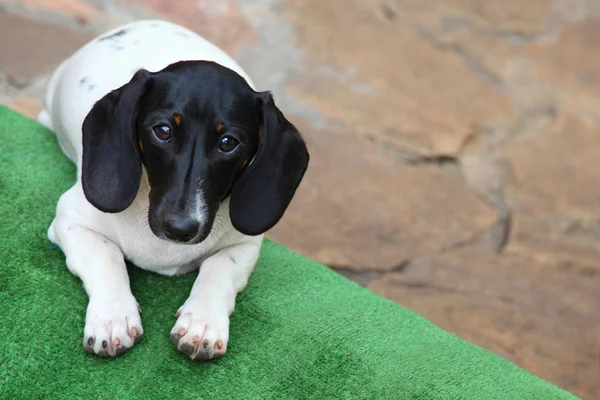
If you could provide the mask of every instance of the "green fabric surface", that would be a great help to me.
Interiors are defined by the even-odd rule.
[[[60,152],[53,135],[37,123],[4,107],[0,108],[0,399],[387,399],[567,399],[575,397],[517,367],[500,357],[456,337],[410,311],[364,289],[324,267],[269,241],[265,243],[260,260],[245,290],[240,294],[231,320],[229,348],[224,358],[211,362],[191,361],[170,343],[169,333],[175,321],[173,314],[186,299],[196,274],[167,278],[129,267],[132,289],[143,310],[144,340],[134,348],[114,359],[103,359],[83,352],[82,341],[87,297],[79,280],[67,271],[62,253],[46,239],[46,230],[53,217],[56,203],[62,192],[72,185],[76,169]]]

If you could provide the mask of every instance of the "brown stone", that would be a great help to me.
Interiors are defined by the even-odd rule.
[[[544,22],[551,18],[553,13],[553,0],[529,0],[526,7],[518,0],[492,1],[468,0],[449,0],[444,2],[445,10],[437,14],[442,16],[455,15],[467,15],[479,25],[486,26],[494,30],[498,34],[509,34],[525,36],[526,35],[539,34],[543,29]],[[436,12],[433,8],[431,11]]]
[[[41,110],[42,108],[42,104],[41,99],[37,98],[23,96],[15,99],[10,106],[11,108],[19,112],[32,119],[35,119]]]
[[[527,370],[584,398],[598,398],[600,391],[598,368],[600,325],[598,314],[600,303],[600,274],[591,274],[577,264],[541,263],[529,256],[511,253],[500,256],[494,256],[467,250],[444,254],[443,258],[431,258],[416,260],[401,273],[391,273],[371,283],[368,288],[419,313],[433,322],[467,340],[499,354]]]
[[[36,9],[40,9],[60,14],[81,22],[85,22],[102,16],[102,13],[96,8],[81,0],[62,0],[58,1],[54,0],[5,0],[10,3],[18,3],[26,7]]]
[[[138,4],[154,13],[159,17],[182,25],[196,32],[226,51],[232,52],[242,47],[252,45],[258,41],[258,34],[246,19],[233,0],[212,1],[208,0],[180,0],[176,1],[168,0],[126,0],[126,2]]]
[[[400,157],[369,141],[330,130],[318,131],[299,122],[298,126],[306,137],[311,155],[309,170],[290,208],[278,226],[269,233],[270,237],[315,260],[328,265],[347,266],[357,269],[391,269],[407,259],[428,254],[435,254],[469,240],[495,223],[497,214],[464,185],[459,174],[435,165],[411,165],[404,163]]]
[[[600,60],[600,47],[596,39],[600,33],[600,14],[596,5],[573,2],[554,2],[547,0],[529,1],[526,8],[518,1],[489,2],[473,0],[453,0],[442,2],[422,2],[417,0],[397,1],[389,0],[386,4],[399,19],[396,23],[407,24],[426,34],[439,48],[454,51],[470,66],[472,72],[502,88],[512,99],[517,110],[522,106],[530,107],[540,101],[547,101],[550,96],[559,101],[567,111],[577,113],[592,108],[598,111],[598,101],[588,97],[600,95],[600,79],[597,70]]]
[[[507,187],[507,194],[514,208],[515,227],[512,238],[517,241],[528,240],[533,237],[542,237],[567,231],[575,224],[587,221],[600,220],[600,174],[600,129],[573,118],[564,117],[554,127],[536,135],[526,135],[516,138],[502,149],[503,156],[513,165],[514,178],[513,183]],[[595,238],[596,245],[600,250],[600,238]]]
[[[296,42],[307,55],[304,67],[310,74],[296,77],[289,85],[289,90],[299,98],[321,111],[329,119],[343,123],[348,131],[375,138],[389,146],[402,150],[423,155],[440,154],[456,154],[473,126],[490,119],[509,118],[512,114],[510,99],[471,70],[458,51],[441,48],[423,33],[407,24],[385,22],[372,2],[361,2],[304,0],[286,3],[285,12],[296,31]]]
[[[17,86],[25,85],[38,75],[45,73],[50,73],[67,57],[92,38],[89,34],[67,30],[54,25],[26,19],[19,16],[7,14],[0,14],[0,37],[10,39],[0,41],[0,69],[8,74],[13,84]]]
[[[513,210],[513,220],[508,250],[526,254],[541,263],[559,263],[567,265],[578,265],[589,274],[600,274],[597,262],[600,257],[600,187],[596,184],[600,179],[600,149],[598,145],[600,138],[600,130],[572,117],[564,117],[553,127],[535,135],[525,135],[515,139],[502,149],[502,155],[513,165],[514,179],[506,188],[506,194]],[[572,291],[578,290],[573,286]]]
[[[527,39],[544,33],[548,28],[548,21],[553,22],[556,18],[556,7],[552,0],[530,0],[525,8],[519,0],[508,0],[500,2],[469,0],[424,1],[420,0],[389,0],[380,2],[370,1],[373,7],[379,6],[384,17],[392,22],[409,23],[433,34],[436,40],[440,40],[446,35],[465,29],[476,31],[482,36],[490,36],[497,40],[512,40]]]
[[[564,90],[575,92],[580,95],[586,95],[600,96],[600,72],[598,68],[600,64],[600,19],[588,19],[575,23],[566,23],[557,35],[556,42],[550,45],[537,45],[533,43],[529,44],[522,49],[522,54],[535,62],[538,79],[548,82]]]

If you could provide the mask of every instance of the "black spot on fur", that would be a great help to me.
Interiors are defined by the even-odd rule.
[[[96,85],[88,85],[87,90],[91,92],[92,91],[94,90],[95,86]]]
[[[110,40],[124,35],[128,32],[127,31],[126,29],[122,29],[116,32],[111,35],[100,38],[99,41],[101,41]]]
[[[83,85],[87,82],[88,78],[87,77],[85,77],[83,78],[78,82],[82,85]]]
[[[230,260],[235,264],[237,264],[236,260],[235,259],[235,258],[230,255],[229,256]]]

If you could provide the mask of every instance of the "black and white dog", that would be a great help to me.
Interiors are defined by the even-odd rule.
[[[176,312],[177,320],[171,332],[171,339],[180,350],[194,359],[210,359],[223,355],[227,349],[230,315],[234,309],[237,293],[244,288],[258,258],[264,234],[280,220],[302,179],[309,163],[309,155],[303,138],[277,107],[269,92],[255,92],[251,80],[236,62],[224,52],[193,32],[165,21],[144,20],[114,29],[88,43],[63,63],[51,77],[43,110],[37,119],[53,131],[63,152],[77,165],[77,181],[60,199],[47,237],[65,252],[67,268],[81,279],[89,297],[83,341],[84,349],[100,356],[115,356],[132,347],[143,335],[139,306],[131,291],[125,259],[144,269],[166,275],[181,274],[201,268],[188,299]]]

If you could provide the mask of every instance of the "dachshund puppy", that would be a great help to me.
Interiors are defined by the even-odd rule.
[[[114,29],[88,43],[60,65],[51,78],[39,121],[54,132],[62,150],[77,166],[77,182],[61,196],[47,237],[65,253],[67,269],[80,278],[89,297],[83,339],[83,349],[99,356],[116,356],[135,345],[144,333],[138,304],[131,291],[125,259],[143,269],[170,276],[200,270],[187,300],[176,312],[177,320],[171,331],[171,339],[178,349],[194,359],[211,359],[224,355],[228,346],[229,318],[234,309],[237,293],[244,288],[259,256],[264,234],[279,221],[293,197],[308,167],[309,155],[302,136],[277,107],[270,93],[255,91],[251,80],[237,63],[224,52],[192,31],[165,21],[143,20]]]

